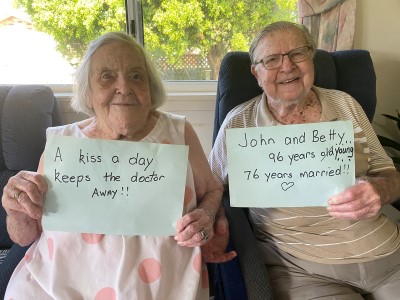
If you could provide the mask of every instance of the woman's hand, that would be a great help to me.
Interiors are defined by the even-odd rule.
[[[47,191],[47,184],[43,176],[39,173],[27,171],[22,171],[10,178],[3,191],[2,204],[7,214],[7,226],[10,237],[13,241],[23,246],[28,245],[36,239],[41,234],[41,226],[40,222],[43,212],[44,196]]]
[[[212,173],[199,140],[195,131],[190,123],[186,120],[185,127],[185,142],[189,147],[189,162],[192,168],[197,204],[197,208],[183,216],[177,223],[175,239],[179,245],[183,246],[192,247],[203,245],[214,237],[214,229],[215,215],[221,205],[221,201],[223,188],[215,178]]]
[[[214,214],[207,208],[197,208],[183,216],[177,223],[176,229],[177,233],[174,238],[179,246],[193,247],[203,245],[209,240],[213,238],[214,234],[213,226],[215,219]]]

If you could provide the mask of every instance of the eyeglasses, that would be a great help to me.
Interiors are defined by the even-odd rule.
[[[308,46],[304,46],[302,47],[296,48],[286,53],[282,54],[275,54],[264,57],[264,58],[257,62],[255,62],[255,65],[261,63],[264,65],[265,69],[270,70],[278,68],[282,65],[284,56],[288,56],[290,60],[294,63],[298,63],[304,61],[308,59],[310,55],[310,47]]]

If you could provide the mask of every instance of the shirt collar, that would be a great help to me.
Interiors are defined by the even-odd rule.
[[[255,125],[258,127],[270,126],[283,125],[276,121],[276,120],[270,112],[268,107],[265,93],[263,93],[258,102],[256,108],[256,114]],[[322,93],[321,89],[317,87],[313,86],[312,89],[317,95],[321,103],[322,109],[321,118],[321,122],[336,121],[338,117],[333,107],[327,99],[324,93]]]

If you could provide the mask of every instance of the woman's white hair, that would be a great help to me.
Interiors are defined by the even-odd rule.
[[[148,74],[149,78],[151,98],[152,105],[151,109],[154,110],[164,104],[166,100],[166,94],[164,86],[157,69],[140,43],[139,43],[132,37],[126,33],[122,32],[108,32],[91,42],[79,66],[76,71],[74,86],[74,92],[71,101],[71,106],[75,111],[84,113],[90,116],[94,116],[94,111],[91,104],[90,83],[89,77],[90,75],[90,65],[94,54],[100,47],[113,42],[123,42],[131,45],[142,53],[145,60],[146,70]]]

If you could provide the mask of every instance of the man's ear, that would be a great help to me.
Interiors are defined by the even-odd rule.
[[[256,68],[256,65],[251,65],[251,72],[255,77],[257,80],[259,86],[262,87],[261,82],[260,84],[259,76],[258,72]]]

